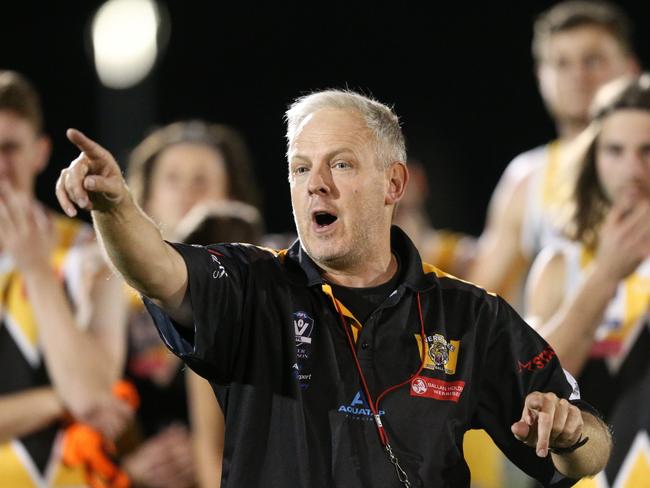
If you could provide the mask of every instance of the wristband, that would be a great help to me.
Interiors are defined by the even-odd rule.
[[[589,438],[588,436],[583,438],[581,434],[580,439],[572,445],[567,447],[562,447],[556,448],[550,447],[549,450],[552,453],[560,455],[571,453],[583,446],[588,442]]]

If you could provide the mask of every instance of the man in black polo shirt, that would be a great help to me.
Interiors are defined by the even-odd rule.
[[[515,463],[547,486],[570,486],[576,478],[595,473],[604,467],[611,447],[607,428],[579,400],[577,386],[565,375],[552,349],[501,299],[423,263],[407,236],[391,224],[394,209],[403,195],[408,180],[404,139],[396,116],[388,107],[353,92],[325,91],[299,99],[287,112],[289,173],[292,202],[299,239],[288,251],[275,252],[249,245],[228,244],[199,247],[168,244],[135,203],[111,154],[76,130],[67,135],[83,152],[61,175],[56,187],[59,200],[67,214],[74,215],[77,207],[91,210],[109,258],[132,286],[141,291],[166,344],[192,368],[215,384],[228,388],[222,487],[468,487],[469,473],[462,454],[462,437],[469,428],[484,428]]]

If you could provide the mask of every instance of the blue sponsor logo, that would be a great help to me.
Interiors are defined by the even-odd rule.
[[[359,390],[354,397],[349,405],[340,405],[338,409],[338,413],[343,413],[349,416],[354,416],[358,418],[362,418],[365,420],[371,420],[373,415],[361,391]],[[385,410],[379,410],[379,417],[385,414]]]

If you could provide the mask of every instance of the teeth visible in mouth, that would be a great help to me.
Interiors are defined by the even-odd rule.
[[[322,226],[326,226],[331,224],[338,219],[337,218],[337,217],[333,215],[326,212],[317,212],[314,217],[314,219],[317,225]]]

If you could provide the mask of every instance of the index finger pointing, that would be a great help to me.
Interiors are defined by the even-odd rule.
[[[536,452],[539,457],[546,457],[550,442],[550,438],[553,422],[554,412],[548,412],[544,411],[539,413],[537,421],[537,433],[538,437],[537,441]]]
[[[89,159],[98,159],[104,157],[106,153],[106,150],[96,142],[89,138],[80,131],[76,129],[71,128],[66,131],[66,135],[70,141],[78,147]]]

